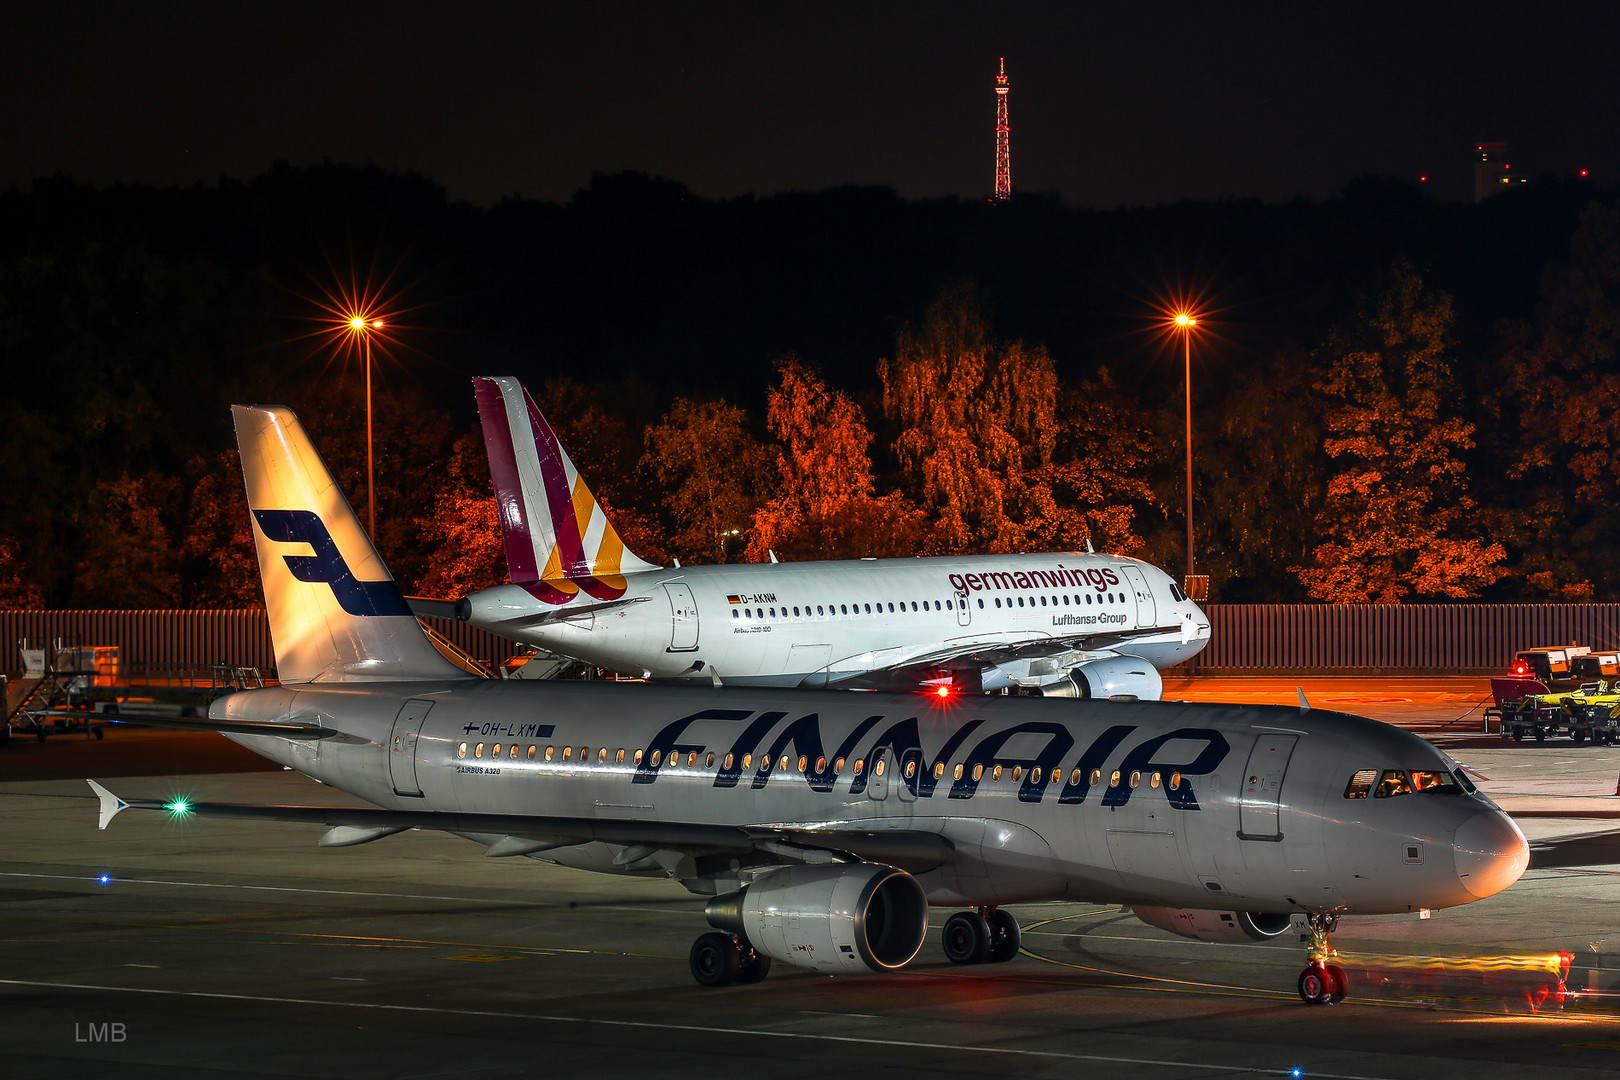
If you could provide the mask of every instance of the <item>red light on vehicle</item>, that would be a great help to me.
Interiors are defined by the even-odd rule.
[[[1588,176],[1589,174],[1588,170],[1582,169],[1579,174],[1583,178]]]
[[[1428,178],[1425,174],[1419,177],[1420,181],[1426,183]]]
[[[940,685],[934,691],[935,695],[940,698],[949,698],[953,692],[952,688],[948,685]]]

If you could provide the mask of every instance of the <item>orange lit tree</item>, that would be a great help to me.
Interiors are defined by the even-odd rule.
[[[1015,517],[1022,501],[1044,502],[1026,488],[1039,481],[1032,475],[1050,463],[1056,434],[1054,424],[1057,382],[1052,361],[1044,347],[996,341],[990,334],[975,287],[965,284],[948,288],[930,305],[922,322],[901,328],[894,358],[879,360],[885,414],[899,431],[894,448],[916,497],[930,518],[933,550],[939,553],[1004,552],[1023,548],[1030,528]]]
[[[1409,263],[1395,264],[1389,285],[1356,322],[1333,333],[1316,355],[1327,375],[1316,387],[1324,400],[1324,449],[1338,470],[1329,478],[1325,501],[1316,521],[1320,542],[1306,565],[1293,568],[1313,597],[1339,603],[1396,603],[1410,598],[1470,597],[1502,576],[1503,545],[1482,539],[1463,456],[1474,447],[1474,425],[1455,413],[1449,351],[1453,315],[1450,295],[1428,289]]]
[[[727,561],[728,542],[749,525],[756,509],[767,499],[773,474],[771,456],[747,428],[744,410],[723,401],[697,401],[679,397],[660,422],[647,430],[642,468],[654,477],[663,490],[662,507],[671,520],[669,549],[690,561]]]
[[[897,492],[876,499],[869,450],[872,437],[859,406],[845,392],[830,390],[820,376],[791,355],[776,361],[780,383],[768,392],[767,424],[771,433],[780,443],[775,462],[780,479],[780,494],[756,512],[746,558],[763,562],[771,552],[800,559],[894,557],[918,553],[923,543],[920,512]]]
[[[1611,556],[1620,527],[1620,339],[1620,211],[1595,202],[1584,211],[1573,238],[1569,264],[1547,269],[1534,324],[1517,326],[1492,382],[1497,429],[1509,445],[1501,455],[1508,483],[1498,494],[1490,519],[1518,556],[1516,567],[1531,593],[1569,601],[1592,600],[1600,583],[1609,592],[1620,579]]]
[[[1061,385],[1057,397],[1057,436],[1051,460],[1031,471],[1017,493],[1014,508],[1024,528],[1024,550],[1081,549],[1089,542],[1101,551],[1138,552],[1145,546],[1138,526],[1138,511],[1160,505],[1146,478],[1158,452],[1146,417],[1118,390],[1107,367],[1077,386]]]
[[[417,587],[424,596],[455,597],[506,582],[507,574],[503,544],[491,489],[486,453],[480,434],[467,434],[457,440],[446,463],[444,482],[437,492],[430,514],[418,523],[423,546],[431,553]]]
[[[185,471],[188,508],[178,546],[187,584],[182,601],[186,606],[231,608],[263,605],[253,529],[248,510],[238,454],[234,448],[211,455],[195,457],[187,462]]]
[[[101,608],[170,608],[178,606],[180,579],[169,525],[163,518],[178,503],[179,479],[152,472],[136,478],[127,474],[97,484],[84,525],[86,541],[75,569],[73,585],[76,598],[86,606]]]

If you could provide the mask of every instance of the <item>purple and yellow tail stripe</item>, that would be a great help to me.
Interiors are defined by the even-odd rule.
[[[565,604],[581,591],[599,599],[615,599],[627,590],[623,572],[654,568],[630,554],[525,388],[514,378],[478,378],[474,380],[511,580],[546,603]]]

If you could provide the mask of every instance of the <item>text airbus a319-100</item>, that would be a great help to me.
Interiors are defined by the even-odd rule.
[[[410,598],[417,614],[458,618],[496,634],[618,672],[658,680],[764,686],[898,690],[944,685],[971,692],[1018,688],[1045,696],[1161,698],[1160,670],[1195,656],[1209,641],[1209,619],[1169,576],[1150,564],[1121,556],[1070,553],[657,567],[630,554],[526,390],[515,378],[474,379],[511,582],[452,601]]]
[[[711,900],[690,957],[691,975],[706,986],[762,979],[772,960],[828,975],[890,972],[914,961],[928,934],[930,906],[956,907],[940,933],[945,958],[960,963],[1008,961],[1019,953],[1019,926],[1004,904],[1062,899],[1127,905],[1147,923],[1206,941],[1278,938],[1302,915],[1323,941],[1338,917],[1446,907],[1492,895],[1516,881],[1529,859],[1524,835],[1441,751],[1413,735],[1361,717],[1301,708],[947,694],[490,679],[438,649],[422,629],[293,414],[280,407],[236,407],[236,427],[281,686],[232,693],[213,702],[208,719],[173,722],[211,728],[298,772],[367,800],[368,808],[125,801],[98,784],[102,828],[126,808],[321,824],[326,847],[367,843],[412,829],[438,829],[478,842],[489,856],[523,856],[592,871],[665,877]],[[1310,954],[1297,989],[1310,1003],[1342,999],[1348,986],[1324,946]]]

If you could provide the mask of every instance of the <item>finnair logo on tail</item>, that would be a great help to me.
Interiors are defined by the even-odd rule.
[[[313,555],[287,555],[282,557],[294,578],[302,582],[328,584],[341,608],[351,616],[409,616],[411,612],[396,584],[391,580],[357,581],[319,515],[307,510],[254,510],[254,515],[262,532],[272,542],[306,544],[313,550]]]

